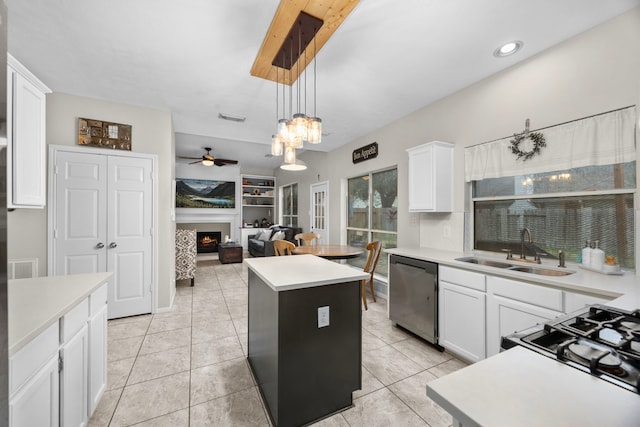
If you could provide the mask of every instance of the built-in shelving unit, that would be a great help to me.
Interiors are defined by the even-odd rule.
[[[242,210],[241,214],[242,222],[242,244],[247,249],[247,236],[254,234],[255,222],[258,221],[258,227],[262,227],[264,219],[270,226],[274,221],[276,210],[276,185],[275,177],[271,176],[242,175]]]

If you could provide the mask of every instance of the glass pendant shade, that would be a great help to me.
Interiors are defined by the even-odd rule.
[[[276,156],[281,156],[283,153],[283,144],[281,140],[280,139],[279,135],[272,135],[271,151],[271,155]]]
[[[278,121],[277,129],[277,133],[282,143],[286,142],[288,139],[288,128],[287,123],[289,122],[285,119],[281,119],[279,120]]]
[[[303,140],[301,135],[297,133],[296,123],[292,120],[287,123],[287,143],[295,148],[303,148]]]
[[[290,145],[285,145],[284,152],[284,163],[287,164],[295,164],[296,160],[296,149],[294,146]]]
[[[280,167],[281,169],[291,171],[299,171],[306,170],[307,168],[306,163],[301,160],[297,160],[295,163],[291,164],[282,164]]]
[[[308,119],[306,115],[301,113],[298,113],[293,115],[293,123],[296,135],[300,137],[302,141],[307,141],[307,135]]]
[[[321,143],[322,139],[322,119],[315,117],[308,119],[308,134],[307,141],[311,144],[317,144]]]

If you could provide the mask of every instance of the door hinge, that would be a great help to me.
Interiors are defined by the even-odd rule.
[[[59,373],[63,370],[64,362],[63,358],[60,354],[59,356],[58,363],[58,371]]]

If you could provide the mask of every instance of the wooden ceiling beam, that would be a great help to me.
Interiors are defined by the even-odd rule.
[[[256,58],[251,69],[251,75],[276,82],[276,74],[280,82],[289,85],[294,83],[315,55],[320,50],[357,4],[359,0],[281,0]],[[296,22],[300,10],[324,21],[324,23],[316,35],[315,46],[317,52],[314,52],[314,43],[311,43],[293,66],[290,73],[271,64],[292,27]]]

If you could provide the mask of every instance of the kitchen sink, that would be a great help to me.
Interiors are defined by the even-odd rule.
[[[465,257],[463,258],[458,258],[455,260],[459,261],[476,264],[480,265],[493,267],[500,268],[508,268],[514,265],[508,263],[491,260],[474,257]]]
[[[544,268],[524,266],[512,266],[507,269],[509,270],[523,272],[532,274],[548,276],[564,276],[569,275],[575,273],[572,271],[566,271],[556,270]]]
[[[532,266],[520,265],[475,257],[462,257],[455,260],[470,263],[485,266],[527,273],[536,275],[551,276],[566,276],[574,273],[574,271],[568,270],[558,270],[547,268],[540,266]]]

